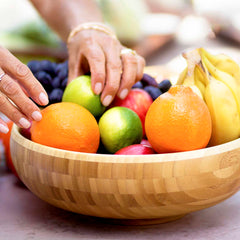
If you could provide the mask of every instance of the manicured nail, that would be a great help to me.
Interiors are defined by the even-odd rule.
[[[107,95],[104,99],[102,103],[104,106],[108,106],[111,102],[113,97],[111,95]]]
[[[97,95],[101,93],[102,89],[102,83],[99,82],[95,84],[95,94],[97,94]]]
[[[31,124],[27,119],[23,118],[22,117],[19,121],[19,124],[24,128],[29,128]]]
[[[41,102],[43,105],[47,105],[49,102],[48,98],[45,93],[41,92],[39,96],[40,103]]]
[[[123,89],[120,94],[119,96],[122,100],[123,99],[128,95],[128,89]]]
[[[0,124],[0,132],[1,132],[5,134],[7,134],[9,131],[8,127],[4,126],[6,125]]]
[[[32,114],[32,118],[36,121],[40,121],[42,118],[42,114],[38,111],[34,111]]]

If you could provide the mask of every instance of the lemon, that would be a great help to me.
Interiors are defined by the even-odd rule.
[[[140,143],[142,139],[142,126],[141,121],[139,117],[135,112],[128,108],[122,107],[113,107],[106,111],[101,117],[99,121],[99,127],[101,139],[101,142],[108,152],[113,153],[124,147],[134,144]]]
[[[95,117],[100,117],[105,110],[106,108],[102,104],[100,99],[100,95],[96,95],[92,90],[91,85],[91,77],[85,75],[83,76],[78,77],[69,83],[65,89],[62,99],[63,102],[71,102],[76,103],[84,107],[90,111]]]

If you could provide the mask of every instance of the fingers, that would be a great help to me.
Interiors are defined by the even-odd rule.
[[[5,134],[7,134],[9,131],[8,125],[0,118],[0,132],[1,132]]]
[[[80,70],[82,69],[80,69],[78,53],[77,51],[71,51],[69,54],[69,61],[68,66],[69,70],[68,77],[68,83],[69,83],[75,78],[80,75],[81,75]]]
[[[19,127],[26,128],[30,127],[31,124],[21,112],[10,102],[4,94],[0,93],[0,106],[1,112],[5,115],[11,120],[19,126]]]
[[[122,60],[123,71],[121,80],[121,84],[119,89],[118,92],[118,96],[122,99],[124,99],[128,94],[133,84],[135,83],[137,75],[137,61],[136,56],[131,53],[127,53],[129,54],[124,54],[121,56]]]
[[[69,58],[69,79],[68,83],[73,79],[80,75],[86,73],[83,66],[87,61],[91,74],[91,81],[93,92],[96,94],[101,94],[101,101],[104,106],[109,106],[116,95],[123,99],[126,97],[133,84],[142,78],[145,62],[143,58],[136,54],[130,52],[125,50],[126,54],[121,55],[121,49],[124,49],[118,40],[101,32],[88,30],[89,31],[82,31],[75,36],[68,44]]]
[[[47,105],[48,103],[48,96],[43,87],[42,86],[33,75],[29,68],[24,64],[22,63],[16,58],[7,50],[3,48],[0,48],[0,65],[3,71],[9,75],[13,79],[19,82],[24,88],[28,93],[31,98],[37,103],[40,105]]]
[[[104,48],[106,60],[106,73],[105,86],[102,92],[101,97],[102,105],[107,106],[111,103],[115,96],[119,88],[120,84],[121,77],[122,71],[122,63],[120,57],[120,46],[117,41],[113,40],[112,40],[111,44],[107,46]]]
[[[105,56],[102,49],[97,45],[90,47],[89,48],[85,55],[88,61],[90,66],[91,76],[91,82],[92,88],[95,94],[100,94],[104,88],[106,75],[105,70]]]
[[[6,101],[6,97],[2,97],[2,104],[1,109],[2,113],[5,108],[5,107],[9,108],[9,111],[13,111],[13,107],[14,109],[15,114],[10,114],[9,118],[13,121],[18,121],[15,123],[19,123],[20,118],[18,120],[18,117],[21,117],[28,118],[26,119],[40,121],[42,117],[38,107],[28,98],[22,90],[18,83],[11,78],[6,73],[0,82],[0,88],[1,92],[11,100],[16,106],[15,108],[9,101]],[[24,120],[25,124],[20,123],[23,127],[28,127],[28,123]],[[6,115],[10,113],[4,112],[5,116]],[[5,104],[5,106],[2,105]],[[17,117],[15,115],[19,116]]]
[[[145,64],[145,60],[140,56],[133,52],[134,53],[131,52],[124,54],[121,57],[122,61],[123,71],[121,80],[121,84],[118,91],[118,97],[122,99],[124,99],[128,94],[131,89],[132,85],[134,85],[137,81],[141,80],[142,77]]]

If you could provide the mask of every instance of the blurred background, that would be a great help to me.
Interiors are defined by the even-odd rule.
[[[136,50],[140,54],[145,57],[148,65],[153,65],[164,64],[186,49],[190,48],[203,46],[216,47],[233,47],[237,50],[240,45],[240,1],[236,0],[167,0],[169,1],[161,0],[96,0],[103,14],[105,21],[113,27],[122,43]],[[49,59],[55,61],[64,61],[67,57],[66,48],[55,33],[51,30],[39,16],[28,0],[1,0],[0,7],[0,44],[8,49],[25,63],[33,59]]]

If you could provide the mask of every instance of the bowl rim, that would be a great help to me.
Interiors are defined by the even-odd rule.
[[[115,162],[120,163],[149,163],[168,162],[186,160],[191,160],[201,158],[206,158],[210,157],[214,155],[222,154],[240,148],[240,138],[234,140],[226,143],[215,146],[194,150],[182,152],[168,153],[157,154],[135,155],[120,155],[108,154],[90,153],[78,152],[67,150],[60,149],[42,145],[43,144],[36,143],[24,137],[20,132],[20,128],[15,124],[13,124],[11,134],[11,138],[10,145],[13,139],[28,150],[33,150],[40,153],[61,158],[65,158],[78,161],[85,161],[113,163]]]

